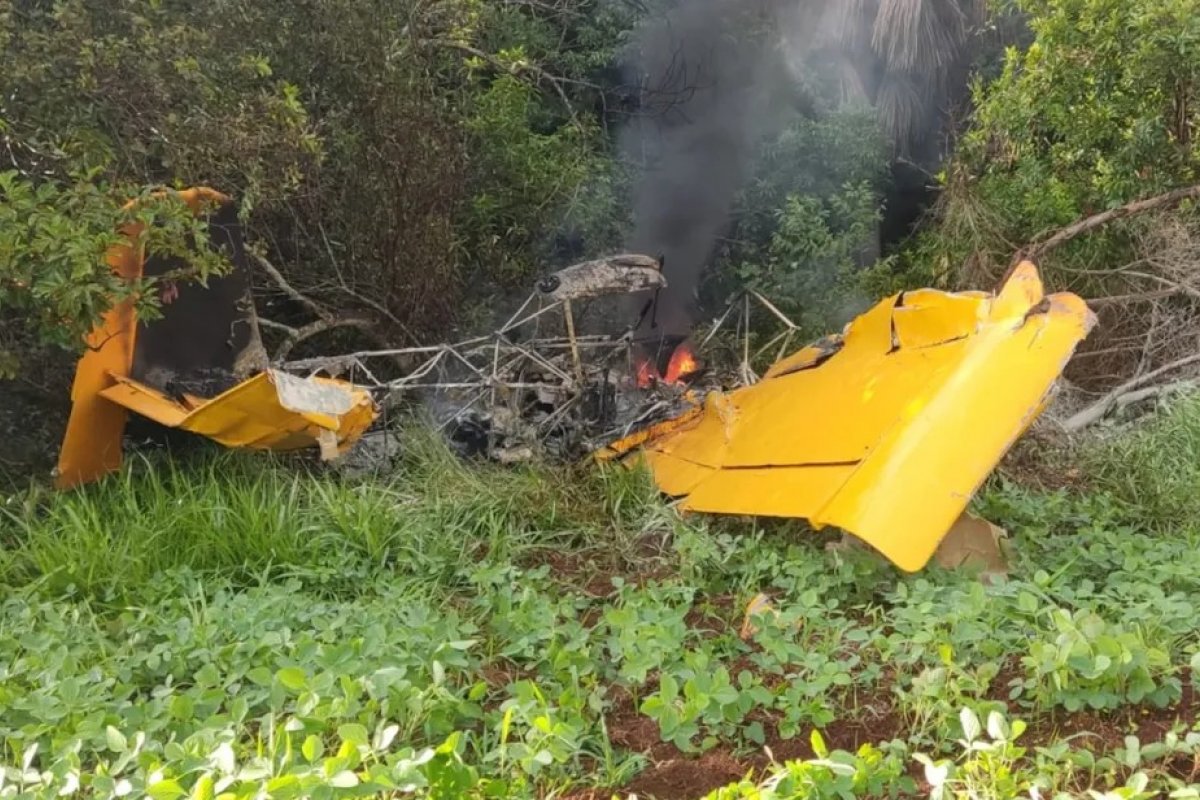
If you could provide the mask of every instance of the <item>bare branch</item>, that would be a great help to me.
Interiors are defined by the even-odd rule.
[[[289,297],[311,311],[322,320],[328,320],[332,318],[332,314],[326,309],[315,301],[296,290],[286,279],[280,271],[270,261],[260,254],[248,250],[257,263],[272,279],[281,290]]]
[[[359,318],[343,318],[341,319],[323,319],[315,321],[299,328],[294,328],[276,350],[273,360],[280,363],[287,357],[297,344],[316,335],[332,330],[342,328],[355,328],[373,336],[375,321],[371,319]]]
[[[1016,253],[1011,263],[1009,273],[1019,263],[1026,260],[1036,260],[1043,257],[1052,250],[1078,237],[1115,221],[1151,211],[1165,208],[1176,205],[1186,200],[1200,198],[1200,184],[1189,187],[1175,190],[1152,197],[1134,201],[1123,206],[1083,218],[1057,231],[1045,238],[1031,242]]]
[[[1200,361],[1200,352],[1173,361],[1149,372],[1131,379],[1113,389],[1098,401],[1067,419],[1062,425],[1067,432],[1076,432],[1100,420],[1121,402],[1122,398],[1160,377],[1168,373]]]
[[[289,335],[295,334],[298,330],[292,326],[281,323],[265,318],[259,317],[258,320],[260,326],[276,330],[280,330]]]
[[[1094,309],[1106,306],[1137,303],[1148,302],[1180,294],[1183,289],[1171,288],[1166,288],[1160,290],[1109,296],[1091,299],[1087,300],[1088,305]]]

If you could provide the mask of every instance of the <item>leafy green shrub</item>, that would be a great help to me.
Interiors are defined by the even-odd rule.
[[[76,180],[102,187],[208,184],[240,200],[253,250],[267,256],[294,285],[333,311],[378,317],[377,333],[387,339],[444,333],[461,312],[467,292],[494,312],[494,289],[523,288],[554,252],[555,235],[565,231],[574,251],[610,248],[622,216],[615,210],[619,179],[600,127],[604,89],[589,79],[610,63],[634,12],[585,2],[568,9],[450,0],[432,8],[408,1],[377,8],[346,0],[311,6],[276,0],[230,0],[204,5],[66,2],[0,10],[0,130],[6,162],[34,184],[54,182],[67,193],[55,201],[65,206]],[[78,219],[41,230],[90,258],[99,220],[75,208]],[[264,282],[263,317],[285,323],[301,314],[272,282]],[[79,281],[103,266],[93,257]],[[34,224],[22,216],[4,220],[9,224]]]
[[[146,191],[99,184],[88,178],[34,181],[13,170],[0,172],[0,336],[0,379],[12,376],[22,359],[17,346],[54,345],[76,353],[84,349],[84,338],[105,312],[124,299],[135,300],[140,317],[151,321],[160,314],[160,297],[154,286],[165,280],[201,280],[228,267],[218,253],[210,248],[189,249],[190,241],[207,241],[204,216],[197,217],[176,197],[169,194],[155,199]],[[117,277],[104,259],[109,248],[130,241],[119,233],[133,224],[141,228],[133,244],[164,256],[181,256],[185,267],[161,278],[126,281]],[[124,208],[129,200],[137,200],[136,208]]]
[[[1181,694],[1181,683],[1174,673],[1169,652],[1146,641],[1139,631],[1108,622],[1093,612],[1056,609],[1049,614],[1053,629],[1031,639],[1028,654],[1020,658],[1026,675],[1014,683],[1012,696],[1028,696],[1043,708],[1061,705],[1070,712],[1083,708],[1111,709],[1127,703],[1148,702],[1161,707],[1178,700]]]
[[[812,745],[817,758],[805,761],[790,761],[776,768],[773,774],[759,784],[745,781],[717,790],[705,796],[704,800],[807,800],[811,798],[845,799],[865,796],[884,798],[906,796],[915,791],[915,783],[906,773],[903,759],[892,753],[887,753],[867,744],[853,753],[842,751],[829,751],[822,737],[814,732],[812,736]]]
[[[761,261],[741,263],[737,268],[737,276],[748,287],[761,291],[793,316],[794,320],[812,334],[836,329],[867,305],[857,284],[865,253],[870,254],[876,246],[876,226],[880,219],[879,201],[869,183],[847,184],[832,196],[822,198],[809,195],[790,195],[777,213],[777,227]]]
[[[1027,49],[1010,48],[1001,75],[986,83],[977,82],[973,90],[975,110],[971,123],[942,179],[945,190],[937,223],[912,254],[909,263],[921,274],[913,280],[978,281],[999,276],[1015,247],[1082,217],[1175,187],[1194,184],[1200,175],[1200,150],[1192,133],[1199,118],[1200,32],[1194,2],[1171,0],[1018,0],[1034,39]],[[1096,292],[1112,275],[1106,271],[1130,262],[1132,228],[1117,225],[1062,247],[1041,265],[1052,283]]]
[[[818,336],[840,326],[858,311],[867,298],[862,273],[878,256],[878,225],[882,210],[881,192],[886,183],[887,147],[875,113],[868,108],[846,107],[812,119],[797,115],[787,120],[778,134],[765,138],[756,152],[752,174],[736,200],[734,225],[708,288],[715,301],[731,290],[748,286],[763,292],[804,326],[807,335]]]
[[[692,591],[684,588],[652,587],[645,591],[623,586],[618,597],[618,603],[606,611],[604,617],[608,633],[606,646],[619,680],[635,687],[645,683],[653,670],[673,671],[682,661],[684,644],[696,634],[685,621],[691,607]]]
[[[956,663],[949,644],[942,646],[942,666],[926,667],[914,676],[909,684],[895,687],[899,704],[911,728],[909,741],[924,741],[929,746],[942,747],[952,739],[959,723],[958,712],[967,705],[987,711],[1004,711],[1003,703],[989,703],[985,700],[1000,669],[996,662],[986,662],[976,667],[965,667]]]
[[[742,723],[753,708],[769,707],[772,693],[756,681],[751,673],[744,671],[739,674],[735,683],[726,667],[711,664],[709,656],[705,652],[692,651],[683,655],[683,666],[659,676],[658,690],[646,697],[639,707],[640,712],[657,721],[663,741],[670,741],[683,751],[695,750],[694,738],[703,733],[699,749],[709,749],[723,740],[742,735],[760,745],[765,736],[761,723],[751,723],[742,731]]]

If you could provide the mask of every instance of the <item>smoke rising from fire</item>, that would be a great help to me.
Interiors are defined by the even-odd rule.
[[[668,285],[638,327],[639,337],[684,335],[691,329],[695,290],[701,272],[729,224],[733,201],[748,173],[755,143],[780,115],[780,100],[785,107],[794,102],[795,89],[787,77],[790,55],[782,50],[775,4],[767,0],[684,0],[642,26],[630,56],[640,89],[640,112],[622,133],[625,156],[641,168],[634,201],[634,229],[627,245],[630,251],[663,256]],[[638,298],[638,312],[647,303],[647,297]]]
[[[794,122],[797,112],[814,120],[843,108],[873,106],[894,152],[918,159],[917,178],[904,174],[906,182],[924,188],[928,173],[941,159],[940,134],[953,100],[966,86],[967,43],[976,20],[968,15],[948,27],[945,20],[928,18],[929,4],[916,0],[890,5],[831,0],[650,0],[661,8],[637,30],[626,64],[639,90],[639,112],[623,130],[623,155],[639,169],[633,200],[634,226],[625,248],[663,257],[668,287],[638,326],[639,339],[685,335],[694,321],[694,298],[701,272],[717,251],[734,215],[733,203],[752,171],[759,142]],[[893,194],[886,214],[896,218],[890,238],[899,241],[916,218],[928,194],[910,188]],[[879,254],[879,229],[857,258],[865,264]],[[922,48],[936,40],[939,53],[931,55]],[[640,313],[649,298],[641,297],[633,310]],[[909,21],[912,25],[897,24],[898,15]]]

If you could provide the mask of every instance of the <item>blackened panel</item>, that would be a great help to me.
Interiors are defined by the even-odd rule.
[[[224,275],[210,277],[206,286],[198,283],[160,285],[164,301],[162,318],[141,324],[138,331],[132,375],[135,379],[173,395],[185,392],[210,397],[235,385],[234,367],[239,355],[252,343],[252,321],[242,301],[248,295],[248,272],[242,232],[235,204],[231,202],[218,209],[209,220],[210,245],[219,249],[233,265],[233,269]],[[146,276],[160,276],[181,266],[179,259],[147,255],[144,272]]]

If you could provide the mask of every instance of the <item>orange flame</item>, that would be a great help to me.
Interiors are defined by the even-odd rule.
[[[689,342],[685,341],[676,347],[671,356],[664,379],[668,384],[681,384],[684,379],[697,372],[700,366]]]
[[[638,388],[647,389],[658,383],[664,383],[672,385],[682,385],[687,378],[700,370],[700,364],[689,342],[685,341],[675,348],[670,357],[665,375],[660,374],[653,358],[641,353],[636,358],[635,378]]]

